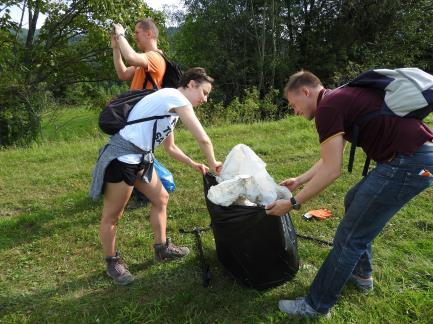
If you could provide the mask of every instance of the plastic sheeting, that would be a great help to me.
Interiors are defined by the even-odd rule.
[[[207,197],[214,203],[223,206],[229,206],[233,204],[251,205],[251,203],[261,205],[266,205],[278,199],[290,199],[291,193],[287,188],[276,184],[272,177],[268,173],[266,169],[266,163],[256,155],[252,149],[243,144],[237,144],[230,152],[226,158],[222,168],[221,173],[217,180],[219,184],[210,188],[209,192]]]

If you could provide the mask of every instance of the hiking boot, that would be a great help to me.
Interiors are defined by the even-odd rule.
[[[323,317],[328,318],[330,315],[330,313],[322,314],[313,309],[305,300],[305,298],[301,297],[303,298],[298,298],[294,300],[280,300],[278,306],[281,311],[286,313],[292,317],[298,316],[296,317],[312,318]]]
[[[116,252],[116,255],[112,257],[106,257],[105,259],[107,264],[107,268],[106,272],[113,280],[116,284],[123,285],[127,285],[134,281],[134,278],[128,270],[127,265],[123,261],[118,252]]]
[[[164,244],[155,244],[154,247],[155,253],[155,257],[156,261],[167,261],[179,258],[181,258],[189,254],[190,250],[186,247],[184,247],[176,246],[172,243],[170,238],[167,238],[166,243]]]
[[[368,278],[364,278],[360,276],[353,274],[352,275],[349,279],[349,283],[350,282],[356,286],[360,291],[364,292],[368,292],[372,290],[374,286],[372,277]]]

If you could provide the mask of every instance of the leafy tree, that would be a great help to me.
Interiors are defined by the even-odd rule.
[[[433,26],[431,22],[433,11],[430,0],[263,0],[186,0],[187,11],[178,33],[173,36],[177,56],[188,65],[204,65],[216,77],[218,92],[221,100],[228,104],[235,97],[244,97],[246,88],[256,87],[262,97],[272,88],[281,89],[290,74],[302,68],[314,71],[328,86],[336,85],[364,70],[375,67],[418,66],[427,70],[433,70],[432,47],[432,34]]]
[[[34,122],[31,127],[38,127],[38,112],[43,107],[36,107],[36,103],[40,103],[44,100],[35,100],[40,94],[43,98],[46,91],[53,93],[55,97],[61,97],[65,95],[67,87],[78,83],[110,81],[117,80],[114,73],[110,44],[110,31],[112,22],[119,22],[130,28],[134,26],[134,21],[138,18],[148,16],[152,17],[158,22],[163,22],[163,15],[152,12],[142,0],[73,0],[69,1],[49,0],[26,0],[20,1],[0,0],[0,11],[5,13],[1,19],[0,41],[2,48],[0,55],[0,92],[11,95],[16,92],[23,94],[13,99],[3,95],[0,104],[4,116],[9,116],[18,112],[13,110],[18,106],[27,107],[28,114],[34,114]],[[18,5],[28,13],[28,32],[23,42],[18,36],[21,31],[22,22],[18,23],[12,22],[8,10],[11,5]],[[2,128],[0,140],[0,145],[8,145],[15,141],[12,129],[23,126],[10,122],[4,117],[2,121]],[[40,31],[36,30],[37,22],[42,13],[47,17]],[[131,31],[128,36],[133,44]],[[29,98],[26,103],[25,98]]]

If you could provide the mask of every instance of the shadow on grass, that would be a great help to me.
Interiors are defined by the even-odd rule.
[[[273,321],[285,318],[277,309],[275,297],[249,289],[244,288],[223,276],[219,276],[218,280],[209,288],[202,287],[198,260],[194,257],[186,260],[169,263],[155,263],[150,259],[138,264],[133,264],[130,268],[136,279],[132,285],[124,287],[113,285],[103,271],[95,271],[90,275],[59,284],[55,288],[24,295],[17,294],[0,300],[0,321],[13,319],[31,322],[55,322],[66,321],[135,323],[150,322],[216,322],[220,321],[235,322],[242,318],[251,321],[269,319],[269,313],[273,313]],[[268,314],[265,319],[262,314]],[[217,265],[213,264],[215,270]]]
[[[84,226],[98,222],[100,217],[99,207],[99,203],[93,201],[82,194],[75,194],[68,197],[62,197],[53,202],[53,206],[49,206],[46,208],[37,208],[35,211],[17,216],[0,224],[0,229],[2,233],[0,237],[0,250],[4,250],[19,246],[55,234],[60,234],[76,226]]]

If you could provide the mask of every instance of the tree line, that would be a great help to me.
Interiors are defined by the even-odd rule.
[[[182,67],[203,66],[217,79],[211,105],[219,107],[240,107],[237,103],[241,103],[251,97],[268,102],[271,96],[278,110],[287,109],[278,94],[290,74],[302,68],[316,73],[329,86],[336,86],[368,68],[414,66],[433,72],[433,26],[431,22],[433,12],[431,0],[299,0],[185,0],[185,13],[174,13],[178,19],[178,27],[164,30],[165,17],[162,13],[153,11],[141,0],[75,0],[64,2],[49,0],[0,0],[0,146],[29,143],[37,136],[41,111],[48,106],[60,102],[80,103],[80,100],[96,99],[92,105],[99,105],[122,88],[114,72],[109,37],[112,22],[119,22],[129,28],[129,41],[133,44],[132,32],[135,19],[142,17],[153,17],[160,27],[160,46],[170,58],[180,63]],[[23,21],[15,22],[10,18],[10,9],[13,4],[28,12],[27,33],[23,33]],[[271,116],[256,111],[257,119],[281,118],[284,114],[267,105],[266,113],[272,111]],[[36,26],[41,13],[48,17],[38,31]],[[243,111],[244,118],[249,115]]]

